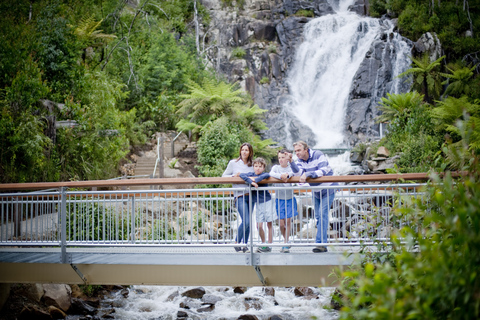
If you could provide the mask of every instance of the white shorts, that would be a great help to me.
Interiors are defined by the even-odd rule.
[[[277,216],[273,201],[271,200],[263,203],[256,203],[256,221],[259,222],[271,222],[275,220],[276,220]]]

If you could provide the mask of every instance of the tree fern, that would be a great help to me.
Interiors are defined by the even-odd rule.
[[[412,67],[399,75],[398,77],[413,76],[413,90],[423,93],[426,101],[430,103],[439,98],[441,91],[441,75],[438,69],[441,64],[441,61],[446,57],[443,56],[431,63],[429,56],[426,54],[420,59],[411,58],[412,62]]]
[[[451,68],[447,66],[447,70],[452,73],[442,73],[440,74],[448,79],[441,84],[449,84],[445,92],[446,95],[450,95],[455,97],[459,97],[463,94],[469,95],[473,91],[471,80],[474,74],[475,66],[469,68],[465,67],[461,68],[457,66],[452,66]]]
[[[225,116],[230,118],[234,118],[242,106],[246,101],[243,90],[236,89],[236,85],[223,82],[217,83],[215,80],[206,78],[201,85],[193,82],[188,85],[190,92],[179,96],[184,99],[179,105],[178,114],[201,126],[205,125],[206,122]]]
[[[112,34],[105,34],[101,32],[104,30],[96,30],[102,23],[103,19],[97,22],[92,15],[92,16],[85,18],[81,19],[77,27],[75,28],[74,33],[82,43],[86,46],[97,46],[110,41],[117,37]]]

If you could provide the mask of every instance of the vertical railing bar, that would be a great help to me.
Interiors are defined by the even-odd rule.
[[[66,228],[66,204],[67,198],[66,187],[62,187],[60,188],[61,196],[61,214],[60,212],[61,220],[61,263],[65,264],[66,262],[67,264],[66,247]]]
[[[132,194],[131,200],[132,198],[131,213],[131,241],[134,245],[136,241],[135,232],[136,227],[135,222],[136,217],[135,216],[135,194]]]

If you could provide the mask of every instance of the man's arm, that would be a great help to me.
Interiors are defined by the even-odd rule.
[[[305,166],[303,172],[305,176],[311,178],[315,178],[325,176],[333,175],[333,171],[329,164],[326,156],[322,152],[316,151],[313,155],[311,162]]]

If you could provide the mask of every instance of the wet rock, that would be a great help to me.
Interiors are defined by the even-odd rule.
[[[267,288],[263,288],[263,291],[266,296],[275,296],[275,289],[272,287],[265,287]]]
[[[181,294],[182,296],[196,299],[200,299],[204,296],[206,292],[204,288],[200,287],[199,287],[187,291]]]
[[[188,318],[188,313],[183,311],[178,311],[177,314],[177,319],[183,319]]]
[[[197,312],[210,312],[214,310],[215,309],[215,305],[213,304],[204,304],[204,306],[198,309],[197,308]]]
[[[358,152],[351,152],[350,157],[350,161],[354,163],[361,163],[363,161],[363,157],[362,153]]]
[[[217,303],[217,302],[222,300],[222,297],[217,296],[210,294],[205,294],[202,298],[202,302],[206,304],[213,304]]]
[[[236,320],[259,320],[257,316],[253,315],[251,315],[245,314],[247,315],[242,315]]]
[[[129,294],[129,290],[125,288],[124,290],[123,288],[120,292],[121,295],[125,298],[127,298]]]
[[[96,310],[97,309],[85,301],[81,299],[76,298],[72,298],[71,301],[71,308],[70,313],[75,314],[87,315],[91,315],[95,314]]]
[[[172,301],[177,297],[179,296],[179,292],[177,291],[174,292],[167,297],[167,301]]]
[[[242,294],[246,292],[247,290],[247,288],[245,287],[235,287],[233,291],[234,291],[234,293]]]
[[[274,315],[270,317],[269,316],[268,320],[283,320],[283,319],[282,317],[277,315]]]
[[[252,308],[256,310],[260,310],[262,309],[262,305],[260,299],[258,298],[250,297],[246,297],[244,303],[246,310],[252,309]]]
[[[300,297],[306,296],[310,296],[314,295],[314,293],[312,289],[308,287],[296,287],[294,290],[294,292],[295,296]]]

